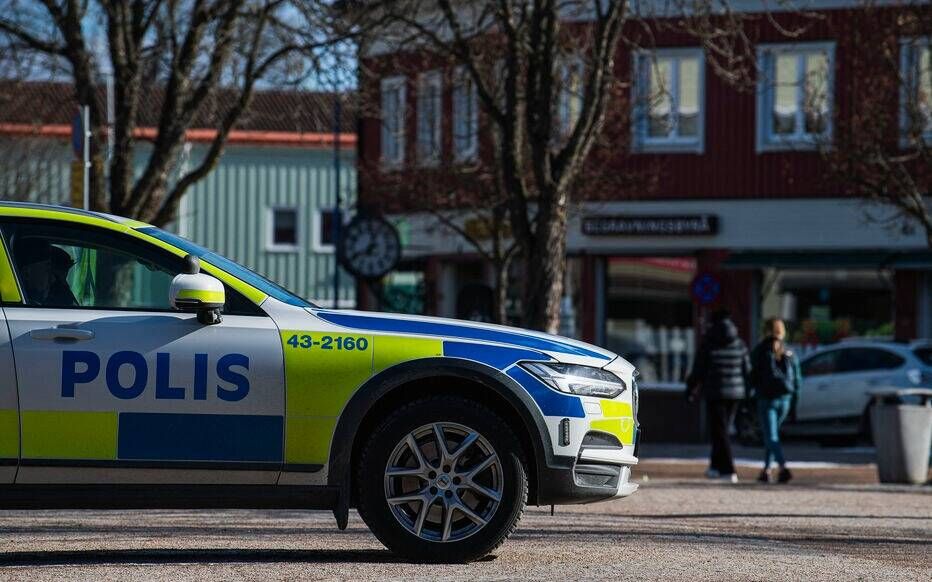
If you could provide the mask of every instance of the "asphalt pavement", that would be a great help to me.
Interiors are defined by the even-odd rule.
[[[545,508],[529,508],[513,538],[491,558],[470,565],[421,565],[401,562],[381,547],[354,512],[347,531],[337,531],[330,513],[305,511],[21,511],[0,513],[0,578],[29,580],[230,580],[356,579],[545,580],[563,579],[736,580],[932,580],[932,487],[866,485],[869,475],[841,484],[814,473],[800,484],[762,485],[748,481],[734,485],[693,478],[701,462],[646,461],[641,471],[642,489],[628,499],[586,506],[558,507],[553,518]],[[663,465],[668,476],[656,476]],[[832,467],[812,470],[832,473]]]

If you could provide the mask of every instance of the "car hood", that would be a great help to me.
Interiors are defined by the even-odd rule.
[[[559,361],[592,365],[605,366],[620,358],[615,354],[602,348],[583,342],[559,336],[507,326],[427,316],[392,314],[346,310],[308,309],[310,313],[329,323],[350,329],[376,332],[421,335],[443,338],[492,343],[540,351]]]

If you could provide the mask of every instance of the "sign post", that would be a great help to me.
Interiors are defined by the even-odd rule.
[[[83,209],[90,210],[90,202],[89,198],[91,161],[90,158],[90,144],[91,134],[90,129],[89,106],[82,106],[83,132],[83,165],[84,169],[83,178]]]
[[[91,165],[90,142],[91,138],[89,106],[81,106],[72,121],[72,145],[76,160],[72,163],[71,186],[71,203],[73,207],[80,207],[84,209],[90,209],[90,175]],[[78,187],[78,172],[80,172],[81,183],[80,190]]]

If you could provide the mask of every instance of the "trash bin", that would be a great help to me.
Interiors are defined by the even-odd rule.
[[[879,480],[883,483],[899,483],[922,484],[927,482],[932,441],[932,389],[895,389],[872,392],[872,403],[870,415],[872,434],[876,449]]]

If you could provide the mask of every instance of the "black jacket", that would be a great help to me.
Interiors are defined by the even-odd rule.
[[[738,336],[737,328],[730,319],[723,319],[713,323],[705,335],[687,381],[688,390],[698,388],[703,397],[709,400],[717,400],[728,399],[738,400],[746,398],[751,368],[748,350],[745,344]]]
[[[778,362],[773,351],[774,337],[767,336],[751,352],[751,358],[753,369],[751,376],[750,391],[750,397],[769,399],[789,395],[798,395],[801,385],[801,375],[799,361],[791,351],[787,351],[782,362]]]

